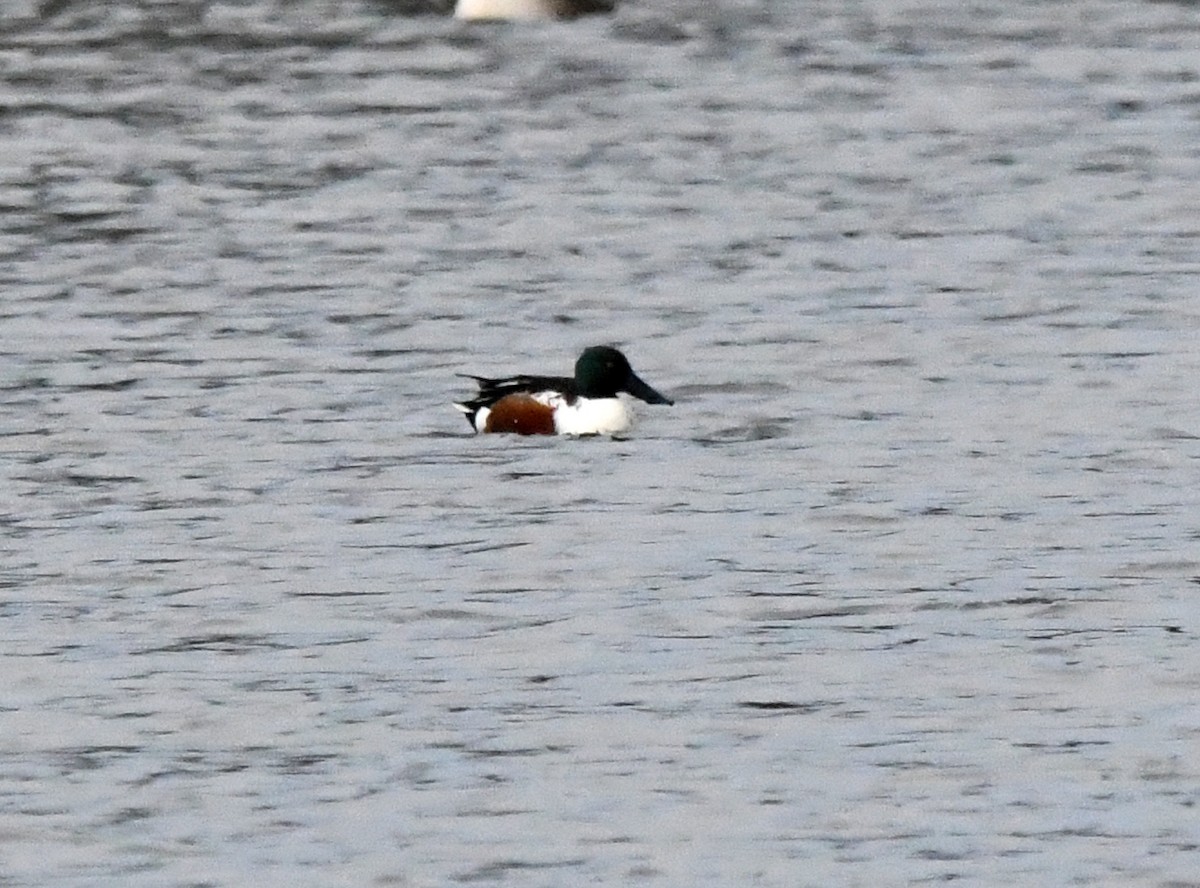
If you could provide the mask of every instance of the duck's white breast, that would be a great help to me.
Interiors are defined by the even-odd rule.
[[[632,417],[625,403],[618,397],[593,399],[579,398],[572,404],[564,403],[558,404],[554,415],[556,430],[559,434],[574,435],[588,435],[592,434],[607,435],[617,434],[629,429],[632,423]]]

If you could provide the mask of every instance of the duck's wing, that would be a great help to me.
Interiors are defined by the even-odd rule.
[[[557,392],[573,400],[576,394],[575,382],[572,378],[564,377],[521,375],[499,378],[484,377],[470,374],[457,374],[462,377],[472,379],[477,383],[479,391],[473,398],[455,403],[454,406],[465,414],[470,425],[475,429],[475,417],[479,410],[491,407],[502,398],[515,394],[535,394],[545,392]]]

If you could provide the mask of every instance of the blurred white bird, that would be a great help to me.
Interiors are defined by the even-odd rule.
[[[611,12],[615,4],[614,0],[457,0],[454,13],[456,18],[471,20],[533,19],[550,19],[573,18],[585,15]]]

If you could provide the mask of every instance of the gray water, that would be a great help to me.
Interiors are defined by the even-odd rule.
[[[1200,293],[1200,13],[1195,4],[1154,2],[628,2],[614,15],[565,24],[467,25],[412,3],[360,2],[11,3],[0,35],[0,467],[0,886],[561,886],[1200,885]],[[639,425],[624,441],[475,437],[448,403],[471,392],[456,373],[567,372],[582,346],[615,342],[675,407],[639,407]]]

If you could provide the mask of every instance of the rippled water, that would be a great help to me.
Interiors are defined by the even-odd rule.
[[[1199,885],[1200,593],[1200,16],[1194,3],[628,2],[614,15],[565,24],[467,25],[415,2],[51,3],[7,6],[0,44],[0,402],[3,419],[0,591],[0,885],[921,885]],[[616,342],[676,407],[640,409],[640,425],[625,441],[475,437],[448,403],[470,391],[454,373],[566,372],[583,345]]]

